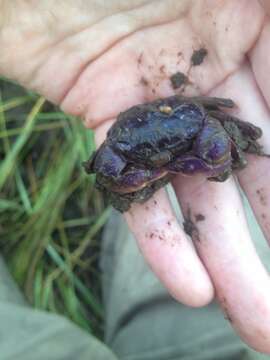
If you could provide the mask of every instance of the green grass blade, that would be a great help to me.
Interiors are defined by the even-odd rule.
[[[26,123],[20,136],[16,140],[13,146],[2,163],[0,167],[0,191],[7,179],[9,177],[16,166],[16,160],[20,152],[31,134],[33,128],[36,120],[36,116],[41,109],[45,101],[45,98],[39,98],[34,106],[27,119]]]
[[[68,268],[66,264],[58,253],[54,248],[52,245],[48,245],[46,249],[46,250],[53,260],[65,274],[68,278],[68,279],[74,283],[74,285],[80,293],[85,299],[94,311],[100,316],[103,314],[101,306],[96,300],[92,294],[77,277],[75,277],[71,270]]]
[[[21,206],[14,200],[12,200],[0,199],[0,212],[6,211],[9,210],[22,210]]]
[[[30,96],[24,96],[20,97],[14,98],[8,101],[4,102],[0,105],[0,112],[5,112],[9,110],[13,109],[17,107],[33,100]]]
[[[28,193],[21,176],[18,170],[16,173],[15,178],[16,176],[16,181],[20,197],[21,200],[23,205],[26,212],[26,213],[30,214],[32,211],[32,207],[30,199],[28,195]]]

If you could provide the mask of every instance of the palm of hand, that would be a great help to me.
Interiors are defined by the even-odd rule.
[[[45,61],[30,83],[18,75],[12,75],[22,82],[33,87],[52,100],[61,104],[64,110],[83,117],[87,126],[95,128],[97,144],[102,142],[109,127],[119,112],[132,105],[173,94],[169,79],[170,75],[178,71],[188,74],[190,83],[185,89],[185,95],[208,94],[232,98],[238,105],[236,111],[239,117],[260,126],[264,130],[263,144],[266,152],[270,153],[270,143],[266,141],[270,135],[269,115],[270,95],[269,67],[270,63],[270,25],[265,18],[264,13],[256,1],[211,1],[205,0],[177,9],[176,2],[172,1],[176,9],[157,21],[159,8],[152,9],[154,21],[148,27],[131,25],[126,34],[119,23],[115,24],[115,36],[105,29],[105,34],[110,40],[100,47],[98,51],[85,43],[92,29],[76,33],[77,44],[73,52],[73,38],[69,36],[56,47],[48,47]],[[194,246],[189,242],[175,217],[164,190],[160,191],[144,205],[134,205],[126,218],[137,239],[142,252],[151,267],[176,299],[193,306],[205,305],[213,298],[215,289],[218,300],[237,331],[250,345],[262,351],[270,353],[270,307],[269,303],[270,285],[268,276],[256,254],[250,238],[236,181],[232,178],[223,184],[207,182],[202,176],[187,178],[178,175],[172,183],[184,214],[191,217],[198,229],[194,237]],[[270,216],[267,209],[270,199],[270,189],[266,181],[269,174],[269,158],[255,158],[250,155],[248,168],[238,174],[238,179],[252,206],[266,236],[270,240]],[[208,55],[201,66],[190,68],[190,57],[193,51],[203,46],[208,49]],[[68,48],[70,52],[64,65],[61,56]],[[127,20],[136,23],[136,17]],[[52,81],[56,82],[56,86],[52,86]]]

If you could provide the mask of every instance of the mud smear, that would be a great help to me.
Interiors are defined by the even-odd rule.
[[[186,234],[190,236],[193,239],[200,242],[199,231],[196,225],[192,219],[191,211],[190,208],[188,208],[187,215],[184,220],[183,225],[184,230]]]
[[[195,220],[196,222],[200,222],[205,220],[205,216],[203,214],[199,213],[195,215]]]
[[[185,85],[189,82],[188,78],[184,73],[180,72],[177,72],[170,77],[171,84],[173,88],[173,89],[177,89]]]
[[[256,193],[258,196],[259,200],[261,204],[261,205],[266,206],[267,206],[267,201],[266,197],[264,193],[264,189],[262,188],[261,188],[257,190]]]
[[[194,50],[190,60],[192,66],[198,66],[202,64],[204,60],[208,53],[207,49],[205,48],[201,48],[198,50]]]
[[[141,77],[140,82],[143,86],[148,86],[149,84],[148,80],[144,77]]]

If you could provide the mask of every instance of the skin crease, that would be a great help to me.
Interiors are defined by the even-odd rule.
[[[169,0],[144,1],[140,0],[112,0],[104,7],[101,0],[92,1],[62,0],[56,2],[41,0],[33,6],[34,1],[0,1],[1,9],[0,21],[1,73],[42,94],[52,101],[61,105],[63,110],[82,117],[87,126],[96,129],[97,145],[103,141],[107,130],[119,112],[138,103],[173,94],[169,79],[173,73],[180,71],[188,75],[190,81],[185,90],[184,95],[204,94],[231,97],[237,104],[236,114],[243,119],[262,127],[264,132],[262,142],[266,151],[270,153],[270,132],[269,117],[270,95],[270,22],[266,14],[270,7],[268,1],[246,0],[204,0],[189,1]],[[197,223],[200,241],[189,241],[175,218],[164,190],[160,191],[144,205],[134,205],[129,213],[125,216],[143,254],[150,266],[176,299],[191,306],[202,306],[211,301],[215,293],[221,307],[238,333],[249,345],[258,350],[270,354],[270,279],[258,258],[249,235],[239,193],[232,177],[223,184],[207,182],[201,175],[189,178],[178,176],[172,182],[184,213],[190,212],[193,219],[196,213],[204,214],[205,220]],[[267,238],[270,242],[270,215],[269,158],[250,158],[249,166],[239,174],[239,181],[249,200]],[[207,48],[208,54],[201,66],[190,68],[190,58],[194,50],[203,46]]]

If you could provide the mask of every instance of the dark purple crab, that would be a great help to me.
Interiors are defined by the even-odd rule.
[[[174,96],[149,103],[135,106],[120,114],[115,123],[108,132],[106,140],[90,159],[84,165],[87,173],[95,173],[97,187],[109,195],[113,206],[122,212],[128,210],[132,202],[143,202],[151,197],[155,191],[169,182],[172,174],[179,173],[190,175],[197,173],[205,173],[208,178],[214,181],[225,181],[234,169],[240,169],[246,166],[244,152],[262,154],[261,146],[256,142],[262,135],[261,129],[251,124],[222,111],[220,108],[231,108],[235,105],[232,100],[228,99],[204,97],[191,97]]]

